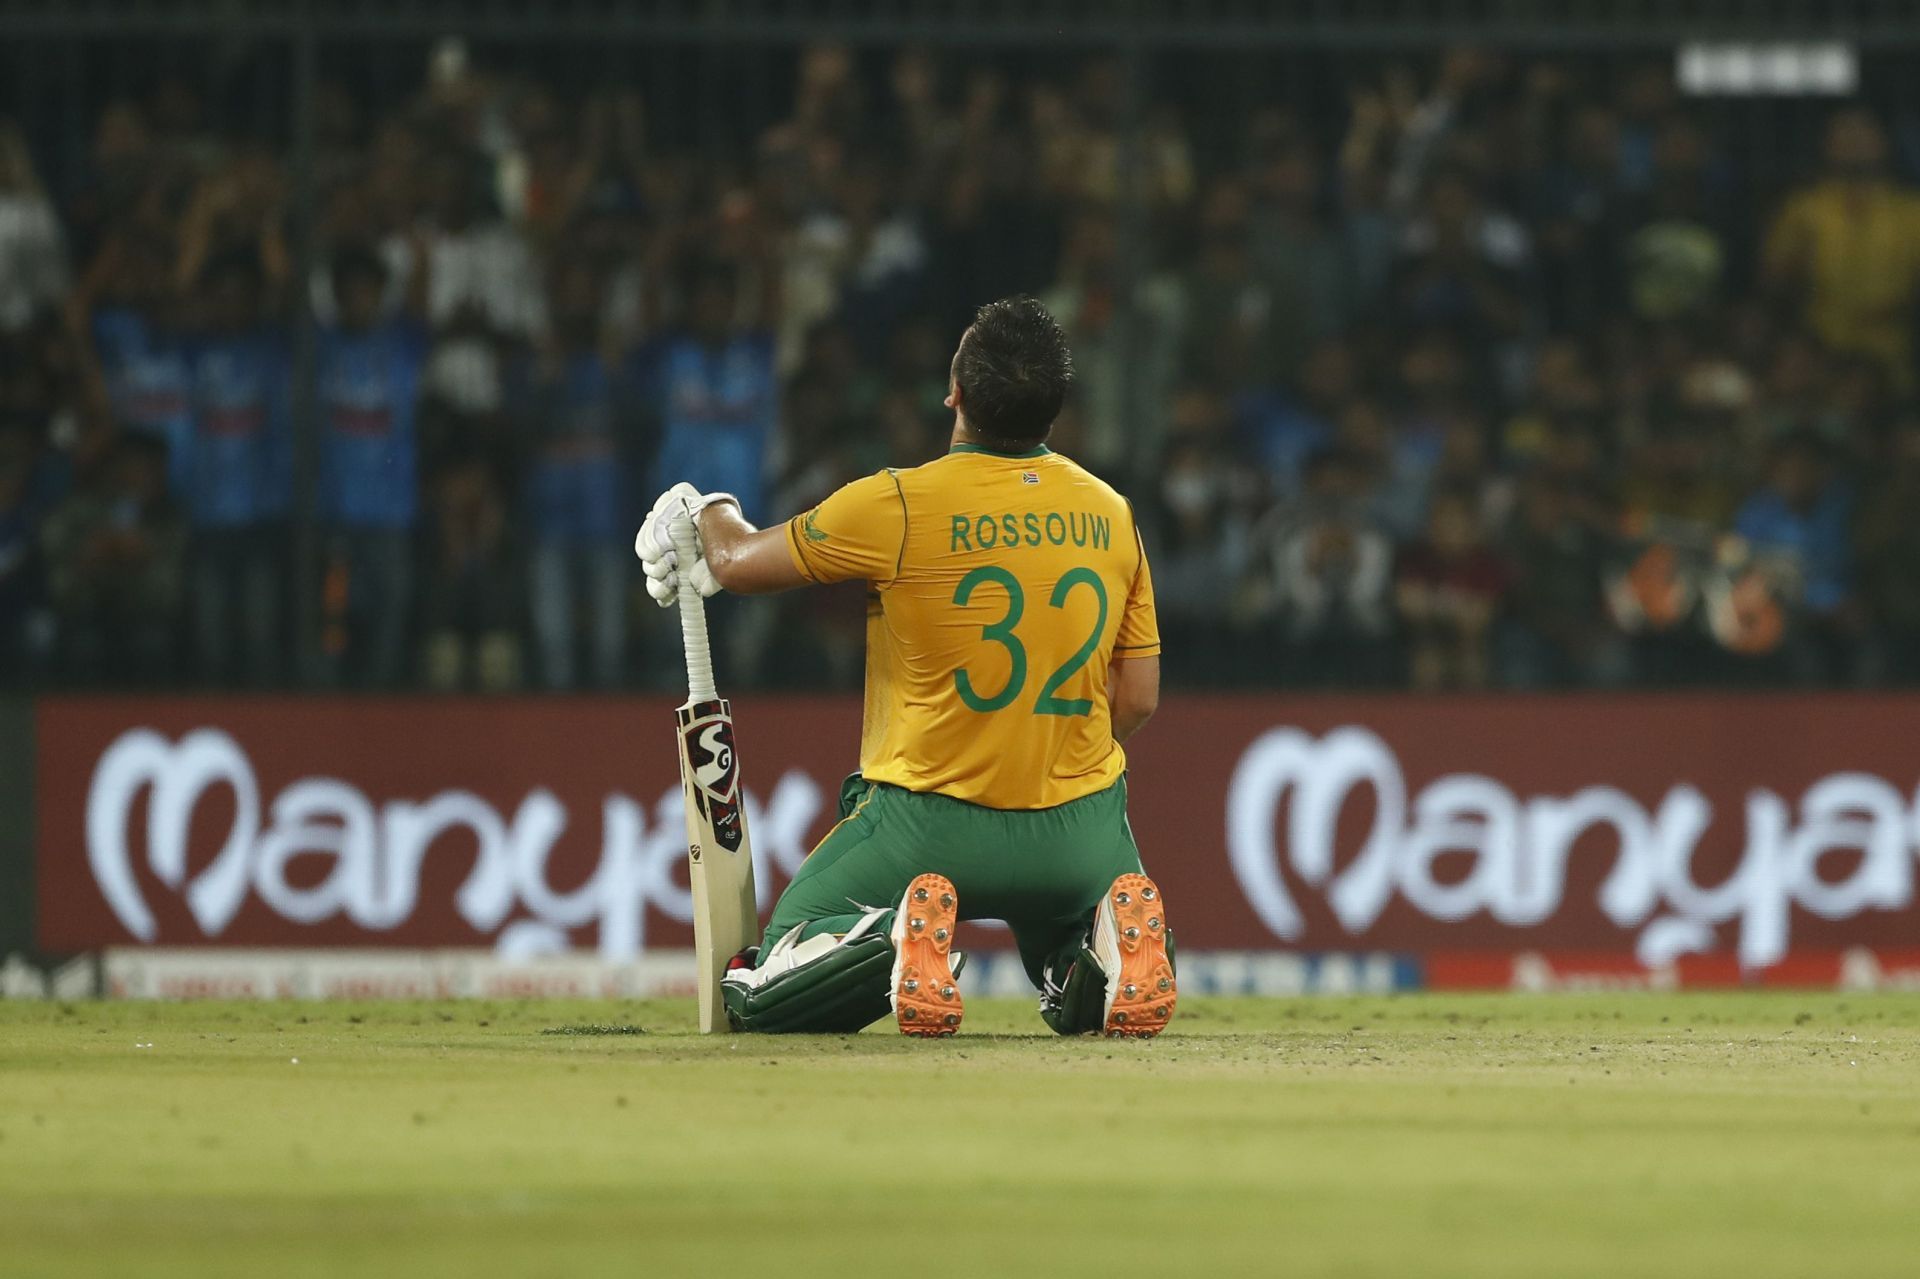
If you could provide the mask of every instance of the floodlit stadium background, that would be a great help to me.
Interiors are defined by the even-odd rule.
[[[1040,295],[1071,332],[1080,381],[1055,443],[1130,494],[1154,558],[1171,696],[1134,755],[1135,828],[1175,901],[1193,990],[1780,983],[1865,986],[1920,981],[1914,890],[1920,653],[1920,416],[1913,331],[1920,285],[1920,19],[1866,0],[1807,6],[1794,26],[1763,4],[1571,4],[1555,19],[1463,0],[1367,5],[924,4],[486,5],[297,6],[0,6],[0,991],[150,994],[679,990],[687,912],[667,716],[683,680],[672,619],[646,606],[628,548],[636,512],[670,479],[734,490],[763,522],[800,511],[845,479],[940,452],[950,348],[974,305],[1017,290]],[[852,588],[715,609],[769,898],[826,825],[857,738],[863,599]],[[1019,974],[987,955],[972,983],[1013,991]]]

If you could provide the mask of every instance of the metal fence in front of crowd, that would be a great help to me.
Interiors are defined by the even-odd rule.
[[[1506,4],[1005,6],[959,15],[932,5],[752,3],[730,6],[305,6],[0,8],[0,681],[37,688],[652,689],[676,683],[675,636],[643,596],[628,547],[638,512],[671,479],[734,492],[761,523],[791,516],[858,474],[926,461],[946,448],[948,357],[974,306],[1015,291],[1039,295],[1071,335],[1079,378],[1055,444],[1130,495],[1153,563],[1170,680],[1190,685],[1431,689],[1895,684],[1920,677],[1920,420],[1912,340],[1920,275],[1920,23],[1895,4],[1832,2],[1789,26],[1762,4],[1570,4],[1550,17]],[[859,683],[865,604],[853,589],[722,606],[730,685],[826,689]]]

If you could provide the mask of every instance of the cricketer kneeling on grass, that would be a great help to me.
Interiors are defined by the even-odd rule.
[[[1149,569],[1130,505],[1107,484],[1046,446],[1073,372],[1064,332],[1038,302],[1021,296],[981,307],[954,355],[947,404],[956,412],[950,451],[933,462],[855,480],[783,526],[757,531],[730,497],[678,485],[657,501],[636,541],[655,601],[673,604],[682,570],[700,590],[761,593],[859,578],[869,583],[865,706],[860,766],[842,791],[841,816],[777,902],[760,946],[737,957],[722,983],[729,1020],[742,1031],[851,1033],[891,1012],[907,1035],[950,1035],[962,1019],[955,932],[958,921],[992,917],[1008,922],[1048,1024],[1059,1033],[1157,1034],[1171,1020],[1176,996],[1172,942],[1158,887],[1145,875],[1127,819],[1124,742],[1157,706],[1160,645]],[[683,519],[697,527],[701,560],[688,566],[673,550],[672,526]]]

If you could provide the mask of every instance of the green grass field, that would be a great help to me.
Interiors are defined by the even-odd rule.
[[[1246,1274],[1360,1276],[1912,1275],[1920,1272],[1920,997],[1745,994],[1191,1001],[1159,1042],[1060,1041],[1042,1034],[1026,1003],[973,1001],[960,1038],[923,1044],[876,1031],[849,1038],[697,1037],[685,1004],[0,1004],[0,1275],[464,1275],[937,1275]]]

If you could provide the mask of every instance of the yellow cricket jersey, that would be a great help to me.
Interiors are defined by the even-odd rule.
[[[1911,384],[1911,312],[1920,276],[1920,198],[1887,184],[1856,195],[1837,183],[1822,183],[1791,197],[1777,217],[1765,247],[1767,262],[1775,267],[1802,258],[1810,276],[1807,318],[1821,339],[1837,350],[1865,353],[1881,361],[1902,388]]]
[[[1107,680],[1112,659],[1157,655],[1160,645],[1150,574],[1131,508],[1108,484],[1046,447],[1014,456],[959,444],[948,455],[918,468],[884,471],[846,485],[786,526],[792,559],[802,575],[819,584],[859,578],[871,583],[861,770],[867,778],[1010,811],[1051,807],[1100,790],[1122,775],[1126,759],[1111,730]]]

